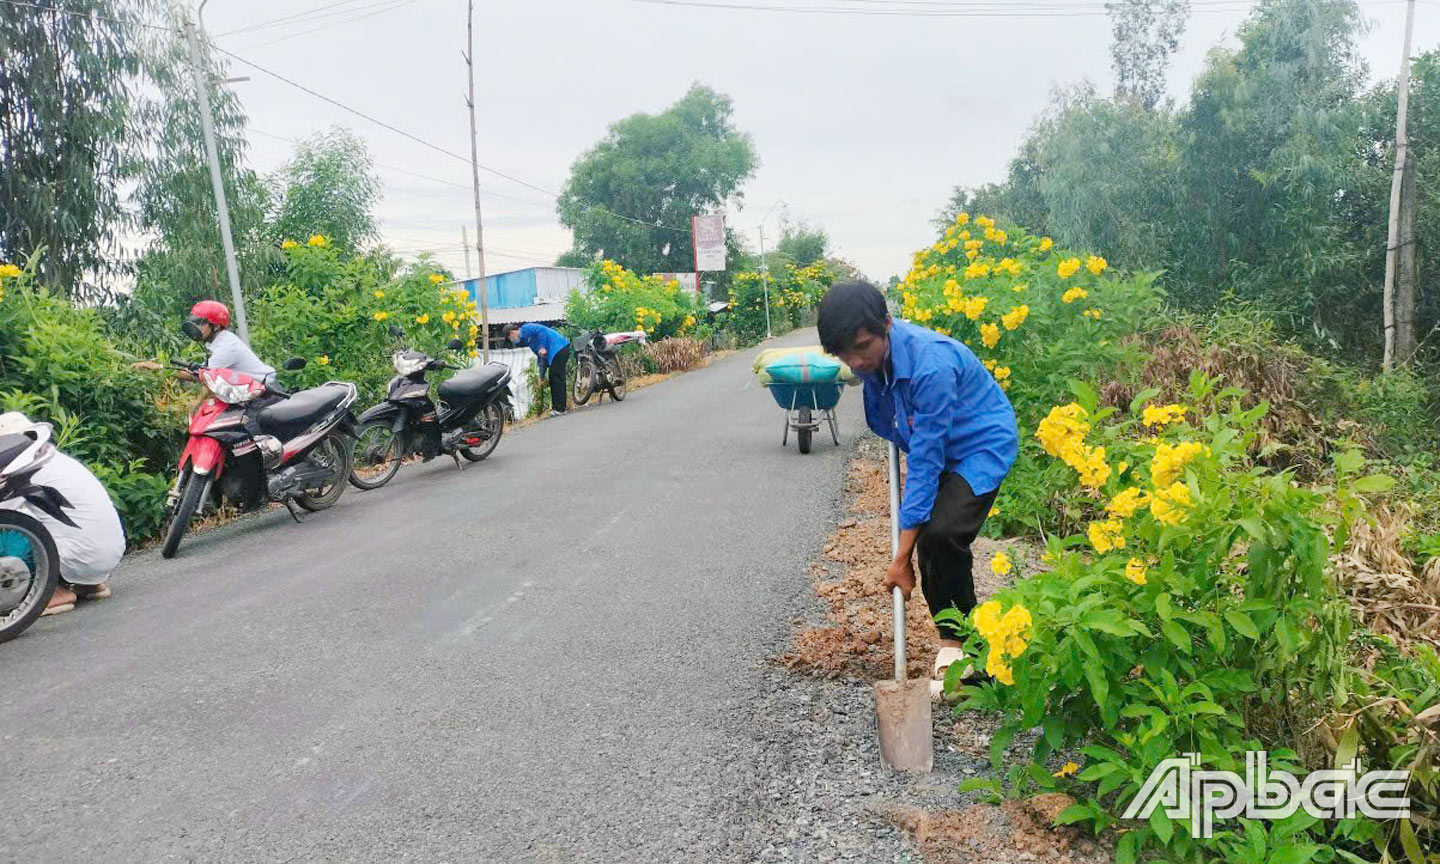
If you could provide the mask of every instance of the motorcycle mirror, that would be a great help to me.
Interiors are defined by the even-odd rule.
[[[282,368],[288,371],[295,371],[305,368],[307,364],[307,359],[299,357],[293,357],[286,360],[282,363]]]
[[[459,338],[453,338],[447,342],[447,347],[452,350],[459,350],[464,347],[464,343]]]
[[[401,328],[396,325],[392,324],[388,326],[388,331],[392,337],[397,338],[397,339],[403,336],[403,332]]]

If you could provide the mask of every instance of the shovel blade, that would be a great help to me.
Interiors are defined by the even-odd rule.
[[[930,772],[933,766],[932,711],[929,682],[923,679],[906,680],[902,683],[888,679],[874,683],[881,759],[883,765],[894,770],[916,772]]]

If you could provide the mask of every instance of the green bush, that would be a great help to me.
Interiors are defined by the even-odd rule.
[[[0,409],[22,411],[33,419],[54,424],[58,446],[93,469],[105,481],[133,541],[150,536],[167,484],[164,477],[178,455],[185,419],[184,407],[175,401],[176,390],[160,376],[128,368],[135,359],[116,350],[106,337],[100,315],[93,309],[78,308],[35,284],[33,274],[38,252],[23,266],[0,263]]]
[[[772,334],[781,334],[801,325],[807,312],[814,309],[835,280],[835,272],[826,262],[821,261],[800,268],[787,263],[782,269],[768,273],[768,278],[759,271],[743,271],[735,274],[729,293],[729,308],[726,325],[744,344],[753,344],[766,336],[766,295],[769,291],[769,327]]]
[[[467,355],[475,357],[478,333],[473,302],[463,290],[441,289],[446,277],[423,261],[390,280],[375,260],[365,256],[347,256],[324,242],[285,245],[286,279],[265,290],[250,308],[252,343],[259,356],[278,368],[285,358],[299,356],[309,361],[305,370],[284,374],[287,384],[295,388],[316,386],[330,379],[354,382],[361,392],[360,402],[367,404],[385,398],[385,385],[394,374],[390,357],[398,344],[388,331],[392,325],[402,328],[404,345],[437,357],[447,357],[445,345],[453,337],[464,341]]]
[[[1356,444],[1337,443],[1327,470],[1307,483],[1262,462],[1286,442],[1264,439],[1269,405],[1235,384],[1255,385],[1277,395],[1316,392],[1307,357],[1277,351],[1269,337],[1220,318],[1202,328],[1167,325],[1153,274],[1116,274],[1100,257],[1059,251],[1050,241],[960,213],[934,245],[920,252],[898,291],[903,316],[968,343],[1010,395],[1021,431],[1021,453],[997,500],[996,526],[1046,537],[1045,568],[1004,590],[962,623],[973,630],[966,649],[995,677],[995,683],[966,689],[962,708],[995,710],[1005,722],[991,745],[996,762],[1018,732],[1039,727],[1033,763],[1011,769],[1012,792],[1064,788],[1080,800],[1060,821],[1109,828],[1160,761],[1188,750],[1201,753],[1208,767],[1233,769],[1246,749],[1268,749],[1274,765],[1298,771],[1330,766],[1337,749],[1357,748],[1367,768],[1416,768],[1414,831],[1430,840],[1435,812],[1434,736],[1418,732],[1410,718],[1440,701],[1424,650],[1381,667],[1356,651],[1349,600],[1338,588],[1329,563],[1364,510],[1363,496],[1392,488],[1388,475],[1361,476],[1368,461]],[[1198,841],[1160,812],[1146,824],[1124,824],[1116,862],[1160,855],[1167,860],[1339,861],[1342,852],[1370,857],[1402,851],[1389,827],[1362,817],[1328,825],[1303,814]],[[1419,434],[1423,422],[1410,418],[1424,391],[1403,378],[1339,388],[1350,408],[1391,429],[1382,438]],[[1053,774],[1047,760],[1073,747],[1085,762]],[[1257,842],[1271,854],[1255,858]]]
[[[703,316],[703,306],[696,296],[681,289],[677,282],[652,275],[641,277],[610,260],[603,260],[588,267],[584,276],[591,289],[587,292],[573,291],[565,309],[569,326],[582,331],[613,332],[643,329],[653,340],[685,335],[704,338],[709,332],[700,321]]]

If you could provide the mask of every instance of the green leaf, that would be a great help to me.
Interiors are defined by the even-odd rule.
[[[1171,600],[1171,595],[1167,592],[1160,592],[1156,597],[1156,611],[1159,617],[1163,620],[1169,620],[1173,615]]]
[[[1359,739],[1358,724],[1353,722],[1342,735],[1338,743],[1333,765],[1334,769],[1339,769],[1346,765],[1354,759],[1358,751]]]
[[[1087,628],[1123,638],[1127,638],[1135,634],[1133,622],[1119,610],[1111,608],[1090,610],[1080,617],[1079,623]]]
[[[1252,640],[1260,639],[1260,633],[1251,619],[1237,609],[1232,608],[1225,611],[1224,616],[1233,628],[1242,635]]]
[[[1173,835],[1173,824],[1164,811],[1164,807],[1156,807],[1151,813],[1148,821],[1151,828],[1162,843],[1168,845]]]
[[[1264,524],[1259,518],[1251,516],[1239,520],[1239,525],[1255,540],[1265,542],[1268,537],[1268,533]]]
[[[1387,475],[1376,474],[1359,478],[1353,482],[1352,489],[1360,493],[1371,494],[1389,491],[1395,484],[1395,478]]]
[[[1343,450],[1336,455],[1334,461],[1337,474],[1343,476],[1354,473],[1364,467],[1366,460],[1362,453],[1356,449]]]
[[[1269,858],[1267,864],[1303,864],[1310,861],[1321,851],[1322,847],[1314,844],[1296,844],[1277,848]]]
[[[1135,864],[1137,857],[1137,835],[1133,832],[1126,832],[1117,842],[1114,855],[1114,864]]]
[[[1079,405],[1088,413],[1094,414],[1099,402],[1098,395],[1092,386],[1083,380],[1071,379],[1068,383],[1069,390],[1074,394]]]
[[[1068,825],[1092,819],[1096,816],[1096,808],[1091,803],[1081,804],[1077,803],[1069,806],[1058,815],[1055,820],[1055,825]]]
[[[1087,767],[1077,775],[1077,779],[1084,782],[1091,782],[1095,781],[1119,771],[1124,770],[1124,766],[1109,762],[1102,762]]]
[[[1401,820],[1399,834],[1402,847],[1411,864],[1427,864],[1410,819]]]
[[[1286,656],[1293,656],[1298,648],[1299,638],[1294,626],[1288,617],[1281,616],[1276,622],[1274,628],[1277,641]]]
[[[1172,620],[1162,622],[1160,629],[1167,639],[1179,649],[1187,653],[1192,652],[1192,643],[1188,633],[1181,625]]]
[[[1265,831],[1257,821],[1245,819],[1244,828],[1246,842],[1251,859],[1256,862],[1264,861],[1267,847]]]
[[[1132,414],[1141,414],[1144,406],[1161,393],[1160,389],[1156,387],[1151,387],[1143,390],[1136,394],[1129,405],[1129,412]]]

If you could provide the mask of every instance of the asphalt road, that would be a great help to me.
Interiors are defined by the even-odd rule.
[[[0,650],[0,728],[5,756],[0,785],[0,860],[34,861],[709,861],[742,860],[768,815],[745,784],[765,754],[753,746],[752,694],[806,587],[806,567],[836,514],[846,457],[862,425],[858,389],[841,400],[842,448],[822,439],[807,457],[780,446],[781,412],[750,375],[751,350],[607,404],[507,434],[491,459],[460,471],[447,459],[405,469],[385,490],[348,493],[337,506],[298,525],[278,511],[186,539],[175,561],[148,552],[128,558],[113,578],[115,597],[42,622]],[[777,344],[814,342],[805,330]]]

